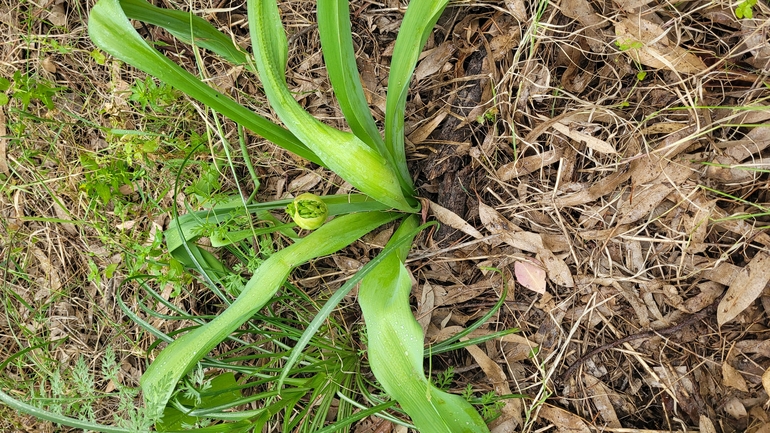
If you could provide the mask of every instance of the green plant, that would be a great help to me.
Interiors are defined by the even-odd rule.
[[[18,100],[21,104],[21,110],[26,111],[32,101],[40,101],[50,110],[54,109],[53,96],[65,89],[63,87],[55,86],[54,84],[23,73],[17,70],[13,73],[12,80],[5,78],[0,78],[0,106],[8,104],[11,97]],[[10,91],[11,96],[7,95]]]
[[[394,48],[387,98],[383,140],[371,115],[358,77],[352,40],[347,0],[318,1],[318,27],[330,82],[352,133],[334,129],[311,116],[294,99],[286,83],[287,41],[275,0],[249,0],[247,4],[253,59],[207,22],[189,13],[158,8],[140,0],[100,0],[92,9],[88,32],[98,48],[144,71],[283,148],[335,172],[364,194],[320,197],[309,195],[268,203],[251,203],[240,196],[207,210],[189,212],[176,218],[165,234],[167,248],[177,262],[198,272],[227,308],[209,320],[190,318],[198,323],[176,340],[145,324],[146,329],[168,343],[142,376],[141,385],[147,413],[159,429],[197,428],[201,431],[258,431],[270,417],[285,410],[284,426],[296,425],[295,411],[305,414],[312,408],[293,409],[304,395],[329,405],[346,382],[337,372],[347,371],[357,358],[330,357],[335,366],[308,376],[309,366],[328,365],[329,359],[304,351],[309,344],[317,350],[330,343],[314,339],[339,301],[360,281],[358,300],[365,317],[370,368],[386,393],[395,400],[422,432],[488,432],[483,419],[465,399],[438,389],[425,377],[423,334],[408,305],[412,279],[404,263],[415,235],[424,227],[418,225],[419,204],[405,160],[404,115],[408,86],[423,46],[449,0],[411,0]],[[212,359],[206,355],[226,339],[238,340],[245,322],[251,330],[260,327],[260,311],[276,302],[276,295],[294,269],[311,260],[334,253],[378,227],[394,221],[399,225],[385,249],[328,299],[322,308],[300,332],[291,334],[293,348],[275,336],[267,341],[280,350],[265,350],[257,355],[274,368],[270,370],[249,368],[233,362],[227,355]],[[268,101],[286,128],[279,126],[241,106],[163,56],[137,34],[128,19],[134,19],[163,27],[176,37],[259,73]],[[209,236],[212,246],[227,248],[254,270],[246,284],[219,258],[195,242],[202,236]],[[195,365],[212,366],[258,377],[261,385],[269,385],[264,392],[247,398],[235,391],[245,386],[229,372],[206,378]],[[278,232],[294,242],[259,257],[239,245],[242,240]],[[218,185],[215,166],[209,166],[190,192],[207,197]],[[135,89],[136,103],[153,106],[158,87],[149,79]],[[438,350],[449,350],[485,340],[474,339],[457,344],[457,338],[434,347]],[[376,396],[369,396],[375,406],[356,415],[374,413],[392,405]],[[297,223],[283,223],[269,212],[285,208]],[[335,427],[344,428],[357,418],[342,410]],[[259,409],[234,412],[227,410],[258,400],[264,403]],[[245,228],[231,222],[253,214],[258,218]],[[295,226],[314,231],[302,237],[294,230]],[[218,430],[204,430],[210,421],[219,421]],[[261,318],[266,324],[280,323],[281,318]],[[326,418],[315,418],[312,425],[321,428]],[[105,200],[111,191],[96,191]],[[137,323],[146,323],[137,315],[131,316]],[[90,423],[88,428],[109,432]],[[166,308],[175,307],[158,297]],[[238,293],[234,301],[226,293]],[[225,153],[230,148],[222,137]],[[256,335],[271,335],[263,330]],[[59,417],[57,422],[72,422]],[[334,354],[344,350],[331,348]]]
[[[753,6],[757,5],[757,0],[744,0],[738,4],[735,9],[735,14],[737,18],[742,19],[744,18],[749,19],[753,18]]]

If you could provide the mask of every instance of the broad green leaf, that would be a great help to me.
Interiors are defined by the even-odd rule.
[[[409,203],[402,192],[398,177],[387,159],[376,150],[367,145],[352,133],[340,131],[321,122],[305,111],[294,99],[286,84],[285,76],[287,41],[281,22],[277,5],[275,0],[249,0],[247,4],[250,28],[256,63],[268,99],[273,109],[289,130],[294,134],[324,162],[326,166],[362,192],[377,200],[398,210],[413,212],[417,206]]]
[[[369,361],[373,373],[382,386],[401,406],[421,433],[473,433],[489,431],[481,417],[468,402],[461,397],[443,392],[431,384],[424,374],[423,359],[423,345],[424,335],[420,326],[413,316],[409,303],[409,294],[411,290],[411,277],[403,263],[409,251],[409,243],[390,255],[362,280],[359,290],[359,300],[366,324]],[[401,225],[389,243],[394,242],[417,226],[417,218],[413,215]]]
[[[352,277],[329,298],[321,309],[315,316],[312,322],[308,325],[300,338],[295,345],[285,365],[284,370],[279,378],[278,385],[280,387],[289,374],[289,371],[299,359],[305,347],[310,341],[312,337],[320,328],[332,312],[344,298],[365,276],[371,272],[390,255],[398,253],[400,257],[405,257],[409,250],[413,237],[425,228],[438,223],[430,222],[415,229],[411,232],[389,242],[385,249],[373,259],[367,263]]]
[[[406,159],[404,145],[404,120],[407,95],[410,81],[422,50],[432,30],[448,3],[448,0],[411,0],[409,4],[399,31],[393,53],[388,81],[385,120],[385,142],[389,151],[393,156],[397,168],[402,171],[399,176],[407,179],[411,177],[406,169]]]
[[[322,161],[290,132],[242,106],[223,94],[213,89],[154,49],[136,32],[124,12],[120,0],[101,0],[92,8],[88,26],[89,35],[96,46],[115,57],[155,77],[201,102],[211,109],[217,111],[279,146],[313,162],[323,165]],[[128,0],[133,12],[136,16],[143,7],[147,8],[147,13],[152,13],[152,5],[143,6],[138,0]],[[196,26],[200,23],[196,19],[189,24]]]
[[[223,204],[208,210],[189,212],[174,219],[164,233],[167,248],[170,253],[178,252],[182,253],[183,245],[203,235],[203,227],[210,225],[215,225],[223,222],[233,215],[242,215],[248,213],[258,213],[273,210],[284,209],[292,200],[288,199],[265,203],[250,204],[244,208],[240,197],[236,197],[232,204]],[[354,212],[388,210],[386,206],[362,194],[324,196],[322,198],[327,205],[330,217]]]
[[[231,38],[219,31],[207,21],[189,12],[156,7],[145,0],[119,0],[124,12],[128,18],[161,27],[185,43],[192,44],[209,50],[234,64],[249,66],[246,54],[233,43]]]
[[[375,228],[398,217],[398,214],[379,212],[368,212],[338,217],[327,223],[303,239],[271,255],[257,270],[245,286],[238,298],[224,311],[210,322],[186,334],[173,342],[161,352],[149,367],[140,380],[146,406],[151,417],[160,417],[179,380],[202,358],[266,304],[282,285],[293,268],[315,258],[333,253],[344,247]]]
[[[317,5],[317,20],[323,55],[330,81],[343,113],[353,133],[372,148],[377,149],[381,155],[390,155],[387,151],[383,140],[371,114],[359,76],[353,44],[349,14],[349,0],[318,0]]]

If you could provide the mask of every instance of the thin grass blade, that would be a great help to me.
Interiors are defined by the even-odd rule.
[[[406,101],[410,81],[423,48],[432,30],[448,3],[448,0],[411,0],[409,4],[399,31],[393,53],[393,59],[388,80],[385,125],[385,142],[388,150],[395,160],[395,166],[401,171],[400,176],[408,179],[410,174],[406,170],[406,158],[404,144],[404,121]]]
[[[322,161],[290,132],[242,106],[223,94],[213,89],[154,49],[139,35],[131,24],[123,10],[120,0],[101,0],[92,8],[88,26],[89,35],[95,45],[115,57],[155,77],[256,133],[277,145],[315,163],[323,165]],[[140,11],[145,7],[147,15],[153,13],[153,7],[147,3],[128,0],[134,15],[141,15]],[[197,28],[199,21],[193,20],[190,25]],[[205,34],[204,30],[199,31]]]
[[[223,312],[212,321],[186,334],[166,347],[151,364],[140,380],[147,409],[151,417],[159,418],[175,389],[177,383],[198,361],[266,304],[282,285],[293,268],[314,258],[330,254],[344,247],[375,228],[398,217],[398,214],[382,212],[370,212],[341,216],[329,222],[300,241],[273,254],[259,267],[236,300]]]
[[[423,366],[423,345],[424,335],[420,326],[413,316],[409,303],[409,294],[411,290],[411,277],[403,263],[408,253],[410,241],[395,253],[391,254],[362,280],[359,291],[359,301],[366,321],[369,360],[372,371],[382,386],[401,406],[421,433],[473,433],[489,431],[481,417],[466,400],[459,396],[446,393],[433,386],[425,376]],[[417,225],[417,218],[413,215],[401,225],[389,243],[395,242],[412,231]]]
[[[286,34],[283,30],[276,0],[249,0],[247,4],[250,29],[255,55],[255,61],[267,96],[272,108],[285,125],[333,171],[362,192],[376,200],[403,211],[412,212],[416,210],[418,203],[409,203],[402,192],[399,179],[388,160],[353,134],[335,129],[317,120],[303,109],[294,99],[286,84],[285,75],[287,44]]]

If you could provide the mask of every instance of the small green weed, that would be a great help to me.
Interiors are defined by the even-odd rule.
[[[620,51],[625,51],[639,49],[643,48],[643,43],[639,41],[631,39],[620,41],[622,40],[616,40],[615,43]]]
[[[158,85],[153,77],[147,77],[143,80],[136,80],[131,87],[131,95],[128,100],[137,104],[139,109],[143,111],[149,108],[156,112],[164,112],[164,110],[180,99],[180,94],[170,86],[164,83]]]
[[[20,109],[25,112],[33,101],[40,101],[48,110],[53,110],[55,106],[52,98],[57,94],[67,89],[56,85],[47,81],[21,72],[17,70],[13,75],[12,80],[5,78],[0,78],[0,98],[0,106],[7,105],[11,99],[15,99],[19,101],[21,105]]]
[[[757,5],[757,0],[743,0],[736,6],[735,10],[735,14],[738,19],[753,19],[753,6]]]

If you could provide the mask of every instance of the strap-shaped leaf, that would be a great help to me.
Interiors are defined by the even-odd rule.
[[[371,114],[359,76],[353,44],[349,14],[349,2],[345,0],[318,0],[317,5],[317,20],[323,55],[329,78],[343,114],[354,134],[371,147],[376,149],[383,155],[388,155],[383,140]]]
[[[286,84],[285,75],[287,44],[286,35],[282,28],[278,8],[275,0],[249,0],[247,4],[251,36],[255,54],[255,61],[267,96],[272,108],[285,125],[332,170],[362,192],[376,200],[403,211],[415,211],[413,205],[407,202],[401,189],[398,177],[388,160],[353,134],[335,129],[319,121],[305,111],[294,99]]]
[[[172,220],[164,235],[168,251],[172,253],[181,251],[184,243],[189,242],[200,237],[204,226],[218,224],[234,216],[265,212],[270,210],[283,209],[290,203],[291,199],[280,200],[272,202],[251,204],[245,207],[238,201],[242,198],[238,197],[234,204],[225,204],[208,210],[190,211]],[[324,196],[323,200],[327,205],[330,217],[354,212],[377,211],[387,210],[386,206],[362,194]]]
[[[421,433],[468,433],[489,432],[484,421],[468,402],[459,396],[446,393],[433,386],[425,376],[423,364],[423,345],[424,335],[420,326],[413,316],[409,303],[409,294],[411,290],[411,278],[403,263],[410,247],[408,243],[386,258],[362,280],[359,290],[359,301],[366,321],[369,362],[375,376],[385,389],[401,406]],[[417,216],[411,216],[397,230],[388,245],[409,233],[417,226]]]
[[[277,145],[315,163],[323,165],[322,161],[290,132],[242,106],[223,94],[213,89],[154,49],[136,32],[123,10],[121,0],[101,0],[92,8],[88,26],[89,35],[95,45],[115,57],[155,77],[258,134]],[[153,13],[152,6],[135,0],[128,0],[134,16],[140,15],[140,9],[147,8],[146,13]],[[187,33],[198,34],[196,30],[201,22],[197,20],[191,20],[189,24],[193,30]],[[211,33],[204,29],[199,33],[205,35]]]
[[[145,403],[151,417],[157,418],[161,416],[164,408],[174,391],[176,384],[198,361],[266,304],[282,285],[293,268],[315,258],[333,253],[346,246],[375,228],[397,218],[398,214],[383,212],[356,213],[335,218],[303,239],[271,255],[257,270],[247,283],[239,296],[229,307],[212,321],[188,333],[176,340],[163,350],[144,373],[140,381],[144,395]]]
[[[232,42],[231,38],[219,31],[211,24],[204,19],[188,12],[157,7],[144,0],[120,0],[120,4],[128,18],[162,27],[177,38],[186,43],[193,44],[211,51],[234,64],[249,66],[246,54]]]
[[[385,124],[385,143],[395,160],[395,164],[398,169],[402,170],[401,177],[409,178],[409,174],[406,170],[406,159],[404,145],[404,121],[406,100],[410,81],[423,47],[429,35],[448,3],[448,0],[411,0],[400,28],[394,48],[388,82]]]

